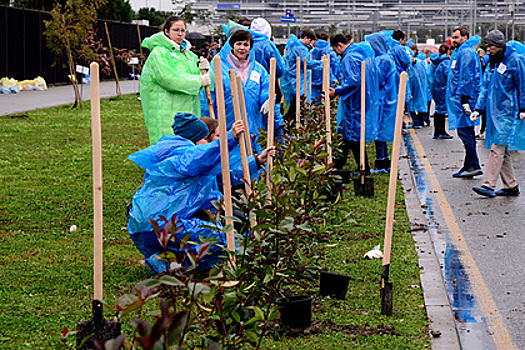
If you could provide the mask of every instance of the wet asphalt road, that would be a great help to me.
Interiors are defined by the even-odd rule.
[[[464,155],[463,147],[454,130],[451,134],[455,137],[451,140],[432,140],[433,131],[431,126],[415,131],[416,137],[407,137],[408,152],[415,154],[412,165],[422,208],[429,222],[431,233],[442,268],[448,294],[456,320],[456,325],[463,349],[509,349],[513,344],[516,349],[525,349],[525,319],[524,315],[525,303],[524,281],[525,251],[525,193],[518,197],[504,198],[505,197],[485,198],[473,192],[471,187],[483,184],[484,176],[480,176],[473,179],[455,179],[450,174],[460,169]],[[466,252],[457,249],[452,229],[447,225],[442,208],[448,204],[451,209],[467,248]],[[446,198],[446,204],[440,204],[428,170],[423,165],[422,159],[415,146],[416,138],[420,141],[431,167]],[[513,152],[515,170],[518,181],[525,188],[525,152]],[[478,153],[483,170],[488,159],[488,152],[483,141],[478,141]],[[479,281],[484,282],[489,293],[480,293]],[[469,255],[473,260],[475,266],[465,266],[465,262],[469,263]],[[502,182],[498,181],[497,189],[501,187]],[[506,331],[510,338],[505,338]]]

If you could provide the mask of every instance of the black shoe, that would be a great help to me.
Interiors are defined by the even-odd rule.
[[[474,192],[475,192],[480,195],[491,198],[497,197],[495,191],[485,186],[476,186],[472,188]]]
[[[506,189],[503,188],[499,190],[495,191],[495,195],[498,196],[519,196],[520,194],[519,186],[515,186],[514,188]]]
[[[451,139],[454,137],[448,134],[439,134],[441,135],[436,135],[432,138],[435,139],[442,140],[447,139]]]
[[[483,175],[483,171],[480,169],[470,169],[468,170],[464,170],[456,172],[455,172],[451,175],[456,178],[473,178],[474,176]]]

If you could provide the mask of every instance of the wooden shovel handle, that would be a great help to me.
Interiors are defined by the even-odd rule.
[[[267,148],[274,146],[274,135],[275,137],[274,128],[275,100],[275,91],[276,69],[276,59],[272,57],[270,60],[270,70],[269,93],[269,102],[268,123],[267,128],[268,132],[267,141]],[[273,158],[268,156],[267,163],[267,169],[266,173],[267,177],[267,185],[270,189],[271,185],[270,178],[271,180],[271,173],[273,166]]]
[[[208,106],[210,118],[216,119],[215,116],[213,104],[211,94],[210,88],[209,86],[205,86],[205,92]],[[201,75],[203,75],[208,72],[206,71],[208,70],[203,69],[201,69]],[[199,59],[199,61],[204,59],[205,58],[201,56]]]
[[[247,156],[246,149],[245,135],[246,130],[245,133],[241,134],[239,140],[240,153],[243,172],[243,176],[245,183],[245,190],[247,195],[251,194],[250,179],[250,173]],[[229,76],[231,89],[232,101],[234,108],[234,113],[236,121],[242,120],[241,115],[239,104],[235,74],[235,70],[231,69],[229,71]]]
[[[395,204],[395,200],[397,181],[397,177],[401,138],[402,136],[402,122],[404,114],[405,94],[406,94],[407,72],[402,72],[400,78],[400,83],[398,95],[394,139],[393,144],[393,148],[391,156],[391,165],[389,183],[385,231],[383,265],[390,265],[391,247]]]
[[[301,61],[300,57],[297,57],[296,60],[296,126],[298,129],[300,122],[300,97],[301,99],[300,92],[300,88],[301,72],[300,74],[301,68]]]
[[[360,165],[361,179],[361,183],[364,184],[365,162],[365,145],[366,117],[366,62],[362,60],[361,65],[361,122],[360,129],[361,127],[360,138]]]
[[[93,171],[93,187],[94,209],[94,300],[103,300],[103,204],[102,181],[102,166],[101,143],[100,103],[99,74],[99,64],[93,61],[90,65],[91,112],[92,126]]]
[[[243,87],[242,83],[242,79],[240,75],[236,75],[236,84],[240,103],[241,111],[241,117],[244,123],[245,129],[245,135],[247,135],[247,138],[245,137],[246,142],[247,154],[250,158],[253,154],[251,139],[251,135],[249,125],[247,118],[246,104],[245,100]]]
[[[329,90],[330,84],[330,55],[325,55],[323,61],[323,87],[324,95],[325,113],[326,135],[326,139],[328,158],[328,164],[331,164],[333,161],[332,150],[331,143],[332,145],[331,130],[330,102]]]
[[[231,189],[230,170],[229,159],[228,140],[225,109],[224,92],[224,88],[222,78],[222,72],[221,59],[217,54],[213,60],[215,75],[216,100],[217,102],[219,128],[221,163],[223,186],[225,211],[225,215],[230,218],[233,214],[232,205]],[[226,231],[227,243],[227,248],[231,251],[235,251],[235,240],[233,230]],[[231,220],[226,220],[225,224],[227,225],[231,224]]]

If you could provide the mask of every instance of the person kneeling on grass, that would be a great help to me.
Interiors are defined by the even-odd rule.
[[[198,254],[202,240],[215,239],[209,253],[199,261],[198,270],[209,268],[219,261],[222,248],[226,246],[226,237],[220,230],[216,231],[202,225],[213,226],[206,211],[214,209],[212,201],[220,201],[222,194],[218,191],[217,176],[221,174],[220,140],[214,136],[216,130],[210,130],[205,123],[194,115],[189,113],[177,113],[174,118],[173,129],[175,135],[165,135],[153,145],[127,157],[137,165],[145,169],[144,184],[133,196],[132,208],[129,214],[128,230],[133,241],[145,258],[145,262],[154,275],[168,270],[167,264],[158,257],[164,251],[148,219],[156,220],[161,230],[166,225],[160,215],[170,220],[176,214],[177,227],[180,231],[176,233],[175,241],[179,242],[188,235],[187,241],[198,243],[182,247],[174,242],[169,242],[168,249],[174,252],[180,252],[189,248],[193,254]],[[244,129],[243,121],[234,123],[228,134],[228,146],[230,154],[231,175],[233,179],[242,177],[242,168],[240,162],[238,140]],[[273,156],[275,152],[274,148],[265,150],[259,155],[249,157],[250,174],[256,175],[258,169],[266,162],[268,155]]]

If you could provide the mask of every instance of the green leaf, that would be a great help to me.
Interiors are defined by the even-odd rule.
[[[185,284],[175,277],[168,275],[164,275],[160,277],[157,280],[163,284],[171,286],[183,287],[186,285]]]

